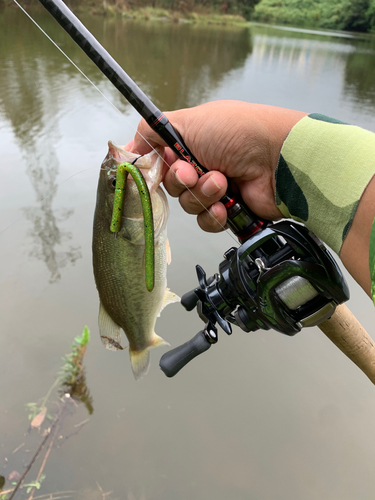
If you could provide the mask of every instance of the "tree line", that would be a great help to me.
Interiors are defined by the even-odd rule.
[[[256,7],[252,19],[256,21],[271,23],[279,23],[298,26],[353,31],[366,32],[375,31],[375,0],[263,0]]]
[[[68,5],[85,8],[96,7],[104,5],[114,6],[116,12],[126,9],[138,9],[146,7],[165,9],[185,14],[194,13],[203,14],[213,12],[232,15],[239,15],[249,20],[267,23],[276,23],[303,27],[332,29],[365,32],[375,32],[375,0],[65,0]],[[0,0],[0,6],[13,4],[12,0]],[[23,4],[32,4],[31,0],[24,0]]]
[[[64,0],[68,5],[77,9],[93,9],[97,13],[96,8],[102,6],[106,7],[109,6],[114,8],[114,12],[120,12],[127,9],[141,9],[145,7],[149,7],[187,14],[195,12],[199,14],[215,13],[219,13],[231,15],[239,15],[243,17],[247,20],[250,20],[254,10],[255,5],[262,0]],[[13,0],[0,0],[0,7],[14,5]],[[23,0],[21,5],[28,6],[38,4],[34,0]]]

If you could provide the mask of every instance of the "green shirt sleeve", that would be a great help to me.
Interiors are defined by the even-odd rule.
[[[370,236],[369,258],[370,275],[371,279],[371,295],[375,306],[375,217],[374,219]]]
[[[282,147],[276,172],[276,204],[286,218],[292,218],[303,223],[335,251],[339,254],[343,242],[350,227],[361,196],[375,172],[375,134],[359,127],[347,124],[320,114],[310,114],[298,122],[291,130]]]

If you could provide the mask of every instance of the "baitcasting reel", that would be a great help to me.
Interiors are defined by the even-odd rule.
[[[219,266],[219,273],[207,279],[204,271],[199,265],[195,266],[200,286],[182,296],[181,303],[189,312],[197,306],[197,312],[206,325],[193,339],[163,355],[160,361],[161,370],[169,377],[173,376],[192,359],[205,351],[218,340],[216,322],[228,335],[232,333],[231,324],[238,326],[245,332],[271,328],[290,336],[294,335],[304,327],[315,326],[332,316],[337,305],[349,299],[349,290],[341,271],[323,243],[303,225],[288,221],[283,221],[271,225],[253,235],[239,248],[230,248],[224,255],[224,259]]]

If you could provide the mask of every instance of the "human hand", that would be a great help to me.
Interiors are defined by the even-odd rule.
[[[233,190],[238,188],[244,201],[255,214],[265,219],[276,220],[283,216],[275,204],[275,172],[281,147],[290,130],[307,113],[275,107],[238,101],[215,101],[192,108],[165,113],[172,124],[178,131],[189,149],[195,156],[210,172],[199,178],[193,167],[181,159],[169,148],[165,148],[165,161],[171,167],[165,172],[164,185],[170,196],[178,197],[182,207],[188,214],[197,214],[200,227],[205,231],[216,232],[222,230],[226,222],[226,208],[219,201],[227,190],[227,178],[230,179]],[[151,151],[151,146],[161,145],[166,146],[162,139],[142,120],[138,127],[138,132],[127,148],[140,154],[145,154]]]

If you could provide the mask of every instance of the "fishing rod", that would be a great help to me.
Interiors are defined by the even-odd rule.
[[[171,124],[165,114],[160,111],[142,91],[123,69],[78,19],[62,0],[38,0],[86,54],[152,128],[175,153],[178,157],[187,162],[195,169],[200,178],[209,171],[199,162],[186,145],[179,133]],[[258,217],[249,209],[240,196],[228,190],[221,200],[227,211],[227,224],[240,241],[243,241],[268,224],[266,220]]]
[[[161,370],[170,378],[190,361],[210,348],[218,339],[216,323],[228,334],[232,333],[231,323],[246,332],[272,328],[286,335],[294,335],[305,327],[317,325],[367,376],[375,385],[375,346],[371,338],[343,303],[349,298],[349,291],[342,273],[323,243],[303,225],[285,220],[274,224],[256,216],[246,205],[239,195],[227,192],[221,200],[227,210],[227,223],[242,245],[238,248],[234,247],[225,252],[223,261],[219,266],[219,272],[208,278],[201,266],[196,266],[199,286],[182,297],[181,303],[189,312],[195,308],[206,326],[193,339],[163,355],[160,361]],[[179,133],[164,115],[150,100],[61,0],[38,0],[145,120],[148,124],[180,158],[192,165],[199,177],[205,175],[208,171],[189,150]]]

